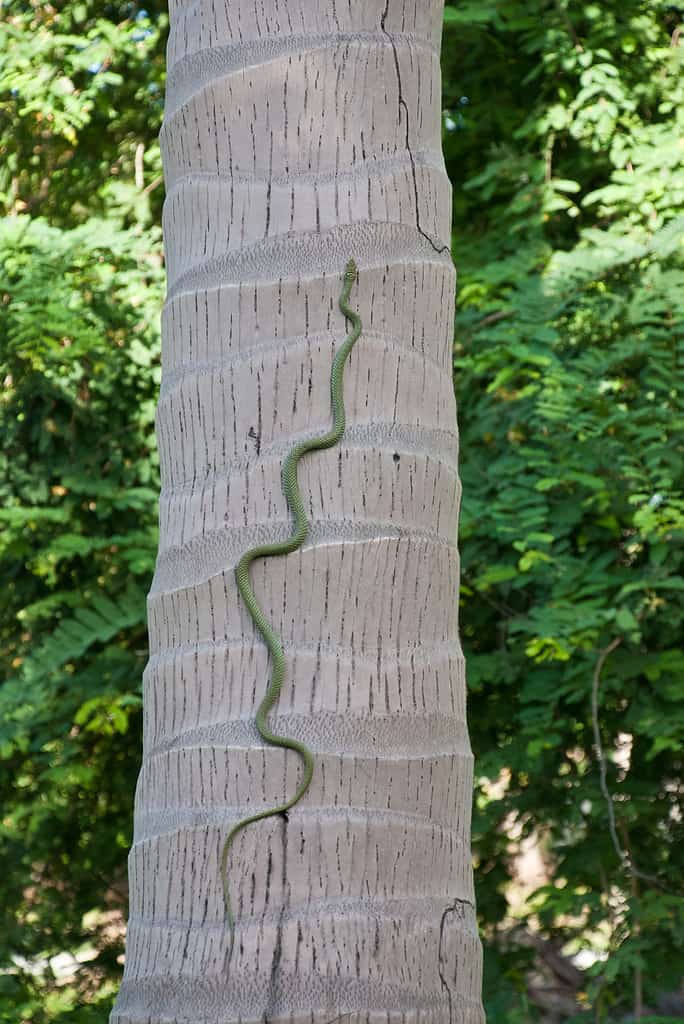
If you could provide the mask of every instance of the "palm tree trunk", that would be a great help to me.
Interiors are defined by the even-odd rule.
[[[136,795],[126,970],[111,1024],[346,1021],[481,1024],[479,943],[475,927],[470,849],[471,755],[465,721],[464,662],[457,631],[459,480],[451,359],[455,274],[449,253],[451,194],[441,153],[440,0],[172,0],[165,121],[161,136],[167,194],[163,216],[169,291],[163,313],[163,373],[157,423],[162,475],[159,554],[149,600],[150,659],[144,675],[144,758]],[[236,589],[233,572],[240,554],[257,543],[288,535],[288,513],[280,482],[281,461],[295,440],[319,434],[330,426],[330,371],[333,355],[348,331],[336,304],[347,259],[360,267],[351,300],[364,328],[345,372],[347,429],[339,447],[306,458],[298,474],[313,528],[300,552],[256,562],[251,575],[258,598],[283,640],[289,669],[271,727],[308,743],[316,758],[312,785],[287,819],[271,818],[246,828],[236,840],[229,866],[237,930],[232,956],[219,870],[222,843],[232,824],[251,812],[281,803],[296,790],[301,768],[297,755],[262,744],[253,717],[269,681],[269,656]]]

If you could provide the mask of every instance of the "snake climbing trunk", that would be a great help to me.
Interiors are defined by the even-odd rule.
[[[162,379],[156,419],[161,471],[159,552],[148,599],[150,655],[144,674],[144,748],[136,795],[125,972],[110,1024],[329,1024],[484,1024],[480,1000],[481,956],[475,923],[470,848],[472,761],[465,719],[465,667],[458,631],[458,438],[451,371],[455,273],[450,254],[451,192],[441,151],[440,48],[442,4],[435,0],[172,0],[165,113],[161,136],[166,192],[163,223],[168,289],[162,316]],[[308,451],[311,440],[335,432],[333,362],[357,326],[339,307],[342,288],[363,329],[344,360],[344,430],[329,447]],[[246,599],[246,583],[282,651],[275,701],[263,711],[278,662]],[[299,744],[294,749],[264,740],[264,729]],[[297,497],[308,528],[301,538]],[[285,548],[277,558],[247,556]],[[342,279],[351,258],[357,275]]]

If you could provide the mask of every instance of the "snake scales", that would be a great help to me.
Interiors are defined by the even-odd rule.
[[[281,641],[258,603],[251,584],[250,565],[259,558],[287,555],[301,547],[308,534],[309,524],[298,482],[297,467],[302,457],[309,453],[330,448],[339,442],[345,429],[345,413],[343,383],[345,363],[362,330],[360,316],[348,306],[350,293],[357,276],[356,263],[350,259],[345,268],[339,308],[352,325],[352,329],[333,359],[330,383],[333,418],[332,430],[318,437],[299,442],[290,451],[284,461],[281,474],[283,489],[293,524],[293,533],[284,541],[255,546],[243,554],[235,569],[235,577],[240,594],[269,650],[272,665],[271,680],[256,713],[256,726],[263,740],[272,745],[292,750],[299,754],[303,763],[303,775],[296,793],[283,804],[245,817],[232,827],[223,844],[220,867],[227,918],[231,933],[231,954],[234,936],[234,919],[231,908],[227,868],[230,847],[236,835],[248,825],[272,816],[285,815],[306,793],[313,775],[313,755],[307,746],[296,739],[275,734],[269,729],[268,716],[279,697],[285,673],[285,659]]]

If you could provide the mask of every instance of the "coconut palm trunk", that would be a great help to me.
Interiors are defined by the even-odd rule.
[[[475,926],[470,848],[471,756],[465,720],[465,674],[457,624],[459,479],[451,360],[455,275],[450,253],[451,192],[441,152],[440,0],[172,0],[165,118],[161,138],[167,194],[163,217],[169,291],[163,312],[163,372],[157,422],[162,477],[159,553],[148,602],[150,657],[144,676],[144,757],[136,794],[125,976],[111,1020],[115,1024],[371,1021],[481,1024],[480,948]],[[255,594],[283,643],[287,667],[282,693],[269,721],[274,731],[305,741],[314,755],[314,776],[305,797],[288,813],[247,826],[235,839],[227,872],[236,924],[232,949],[220,873],[222,847],[231,826],[246,815],[281,804],[296,791],[303,770],[298,754],[264,744],[254,726],[255,712],[269,683],[270,656],[235,585],[234,567],[245,550],[291,532],[280,476],[284,457],[295,442],[331,428],[331,360],[349,331],[337,304],[348,259],[359,266],[350,301],[364,324],[345,371],[346,432],[338,446],[303,459],[298,478],[312,528],[303,548],[285,557],[261,559],[251,567]]]

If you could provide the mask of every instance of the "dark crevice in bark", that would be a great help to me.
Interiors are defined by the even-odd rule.
[[[404,112],[406,128],[405,146],[408,153],[411,166],[415,205],[416,227],[420,235],[426,239],[435,252],[439,254],[450,253],[450,245],[438,245],[421,226],[420,219],[419,193],[417,180],[415,159],[410,144],[410,127],[408,107],[403,95],[401,76],[398,54],[393,38],[386,29],[385,24],[389,12],[390,0],[386,0],[386,4],[380,20],[380,27],[382,32],[388,40],[393,52],[397,80],[400,120],[402,107]]]
[[[279,968],[283,950],[282,938],[283,920],[288,901],[286,895],[287,877],[286,873],[287,863],[287,845],[288,823],[287,811],[281,814],[283,825],[281,832],[282,845],[281,858],[281,873],[282,893],[281,904],[276,933],[276,937],[270,971],[266,1009],[264,1013],[264,1024],[268,1024],[269,1020],[277,1015],[276,1007],[278,1003],[279,987]]]
[[[440,921],[438,955],[438,971],[442,987],[446,991],[449,1005],[449,1024],[453,1024],[453,1012],[452,989],[444,973],[444,960],[443,956],[444,930],[448,913],[453,913],[461,906],[465,906],[474,910],[474,906],[472,902],[462,899],[455,899],[452,903],[447,905],[442,914]],[[454,984],[456,984],[456,978],[454,978]]]

